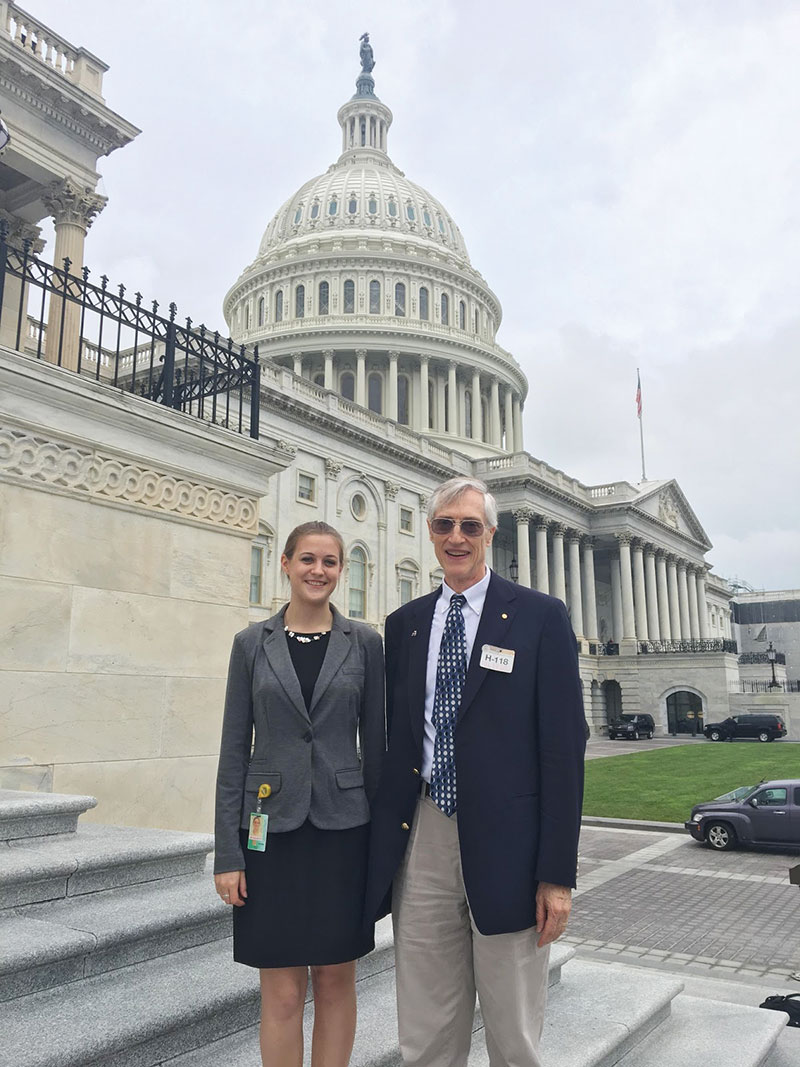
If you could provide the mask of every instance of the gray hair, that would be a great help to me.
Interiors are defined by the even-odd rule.
[[[453,503],[470,490],[478,492],[483,496],[485,517],[487,525],[492,528],[496,527],[498,522],[497,504],[493,495],[489,492],[486,484],[482,480],[466,477],[455,477],[439,485],[430,496],[427,509],[427,516],[429,520],[435,517],[439,509]]]

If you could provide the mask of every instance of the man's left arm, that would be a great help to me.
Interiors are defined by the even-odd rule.
[[[582,688],[579,674],[576,641],[565,607],[560,601],[551,602],[540,640],[537,668],[537,703],[540,775],[539,811],[540,819],[536,874],[539,885],[536,898],[536,915],[541,945],[554,940],[565,928],[571,905],[571,890],[576,884],[578,842],[582,807],[585,734]]]

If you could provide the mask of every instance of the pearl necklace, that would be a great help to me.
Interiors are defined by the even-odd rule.
[[[288,637],[292,638],[301,643],[305,644],[310,643],[313,641],[318,641],[327,635],[330,631],[309,635],[298,634],[285,625],[284,630]]]

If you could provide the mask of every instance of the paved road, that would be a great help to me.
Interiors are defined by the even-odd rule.
[[[800,890],[788,883],[788,868],[800,862],[800,852],[763,852],[739,850],[719,854],[680,834],[592,827],[582,830],[579,880],[566,940],[578,947],[579,953],[717,977],[725,976],[756,981],[767,977],[785,983],[793,972],[800,972]]]

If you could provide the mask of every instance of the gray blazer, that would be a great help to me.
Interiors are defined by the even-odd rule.
[[[261,805],[269,817],[269,834],[298,828],[307,819],[320,829],[346,829],[369,822],[369,802],[376,792],[385,746],[384,671],[381,636],[364,624],[349,620],[333,608],[333,623],[326,654],[313,692],[309,714],[293,666],[284,629],[284,609],[269,620],[252,624],[235,636],[230,660],[216,791],[215,873],[245,869],[238,829],[249,827],[249,814],[255,810],[259,785],[270,784],[273,793]]]

